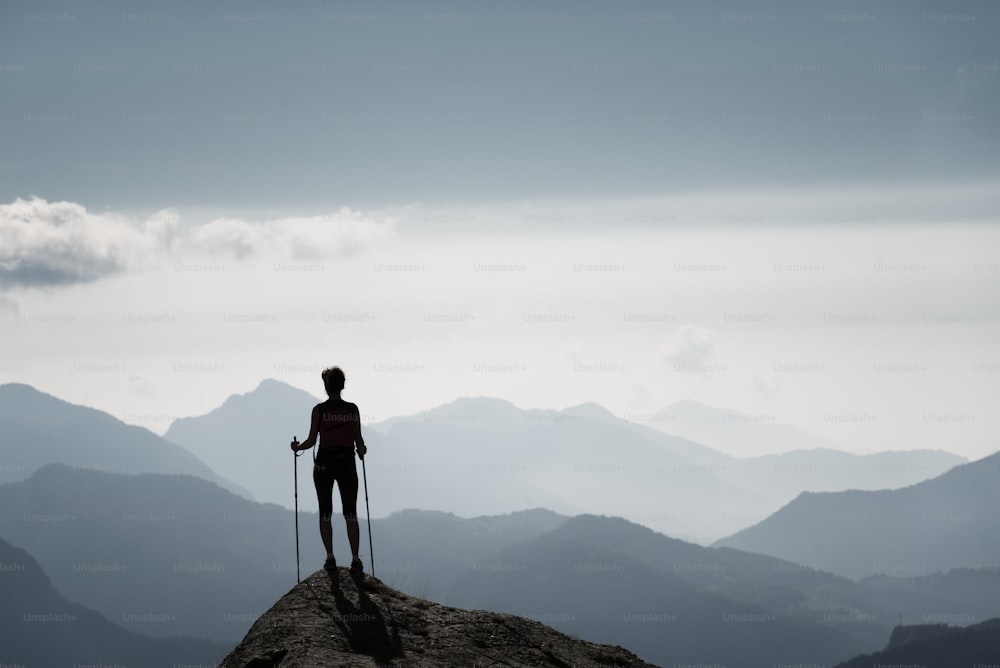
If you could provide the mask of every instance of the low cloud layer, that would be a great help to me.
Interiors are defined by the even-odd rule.
[[[664,364],[670,366],[676,371],[689,371],[702,372],[715,360],[718,335],[714,330],[703,326],[687,324],[676,329],[660,348],[660,358]]]
[[[312,216],[275,218],[264,221],[251,221],[236,217],[219,218],[194,228],[184,240],[191,252],[200,250],[212,253],[224,253],[242,260],[263,253],[274,254],[284,259],[299,261],[313,261],[354,254],[392,236],[394,229],[394,220],[382,221],[364,213],[353,211],[345,207],[333,214]]]
[[[298,261],[351,255],[393,235],[394,223],[344,208],[334,214],[308,217],[292,217],[253,221],[233,217],[219,218],[205,223],[185,226],[176,213],[166,209],[140,219],[113,212],[92,212],[75,202],[52,202],[36,197],[0,205],[0,287],[52,287],[91,282],[123,272],[138,270],[179,255],[223,256],[244,260],[259,256]]]
[[[152,218],[145,223],[137,223],[123,216],[88,212],[82,205],[70,202],[51,202],[38,198],[18,199],[10,204],[0,205],[0,280],[5,285],[54,286],[93,281],[128,269],[134,259],[163,243],[166,217],[162,215]]]

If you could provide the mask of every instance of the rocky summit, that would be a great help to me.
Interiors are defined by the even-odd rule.
[[[367,575],[355,580],[347,570],[339,567],[333,575],[321,569],[294,587],[256,621],[240,644],[222,661],[222,668],[320,667],[331,666],[473,666],[483,668],[491,666],[602,667],[627,667],[652,666],[623,648],[596,644],[567,636],[539,622],[512,615],[479,610],[465,610],[448,607],[402,593]]]

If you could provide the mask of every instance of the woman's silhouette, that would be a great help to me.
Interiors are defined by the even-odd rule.
[[[351,572],[357,574],[362,572],[363,564],[359,556],[359,526],[357,516],[358,479],[354,457],[355,450],[362,459],[367,451],[360,429],[360,413],[356,404],[345,401],[340,396],[345,384],[345,374],[339,367],[331,367],[322,371],[322,378],[329,399],[315,406],[312,411],[309,437],[301,443],[294,439],[290,447],[296,451],[312,448],[319,436],[319,444],[314,460],[313,477],[318,499],[320,533],[327,555],[324,568],[332,571],[336,566],[332,545],[333,485],[337,482],[352,555]]]

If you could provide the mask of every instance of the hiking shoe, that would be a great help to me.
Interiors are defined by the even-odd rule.
[[[355,557],[352,561],[350,568],[351,575],[359,575],[363,573],[363,561],[359,558]]]
[[[335,571],[337,567],[335,558],[332,555],[325,560],[323,568],[328,571],[332,572]]]

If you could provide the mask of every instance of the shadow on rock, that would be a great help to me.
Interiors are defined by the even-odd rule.
[[[380,607],[369,595],[366,590],[367,584],[363,577],[345,577],[339,573],[330,577],[330,590],[334,597],[337,612],[331,615],[334,621],[348,640],[353,651],[373,657],[377,662],[382,663],[402,654],[401,643],[394,619],[386,601],[380,598],[384,612]]]

